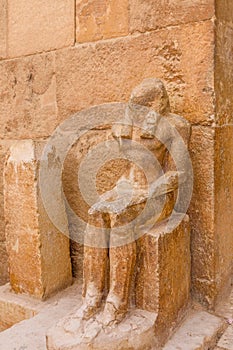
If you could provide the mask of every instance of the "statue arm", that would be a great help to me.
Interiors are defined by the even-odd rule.
[[[150,189],[150,197],[154,198],[177,190],[179,186],[185,182],[187,178],[187,174],[186,170],[185,161],[186,158],[184,154],[185,147],[184,146],[186,140],[183,141],[183,138],[179,137],[180,138],[174,137],[177,135],[173,135],[168,143],[168,150],[167,154],[165,158],[163,169],[164,169],[164,174],[158,179],[153,183]],[[173,160],[176,159],[176,162]]]

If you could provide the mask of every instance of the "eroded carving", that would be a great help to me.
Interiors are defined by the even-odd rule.
[[[171,113],[168,95],[163,82],[158,79],[146,79],[132,91],[123,119],[112,127],[111,140],[115,140],[115,147],[119,149],[119,154],[127,157],[130,151],[134,150],[134,155],[138,162],[129,162],[129,166],[125,170],[125,174],[118,180],[113,188],[101,195],[100,200],[90,207],[88,222],[85,233],[83,280],[83,306],[59,325],[66,332],[75,336],[80,345],[85,339],[92,342],[96,337],[120,330],[121,325],[130,325],[128,330],[131,335],[139,329],[135,317],[138,308],[131,308],[132,283],[135,283],[136,305],[142,305],[147,314],[140,313],[140,323],[144,317],[149,328],[142,331],[152,330],[156,318],[155,309],[138,301],[146,291],[137,293],[138,288],[137,283],[141,283],[140,271],[135,275],[138,245],[143,244],[142,236],[165,220],[169,223],[169,218],[174,210],[183,211],[183,201],[179,201],[178,187],[182,189],[182,185],[187,181],[186,161],[184,154],[184,144],[188,144],[190,131],[188,123],[181,117]],[[155,162],[151,161],[150,155],[154,156]],[[182,134],[182,138],[176,135]]]

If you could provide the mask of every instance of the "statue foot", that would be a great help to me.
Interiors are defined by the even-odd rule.
[[[76,313],[75,313],[67,319],[65,321],[63,324],[63,327],[66,332],[73,334],[77,334],[83,328],[85,324],[83,321],[89,321],[93,324],[97,321],[93,318],[96,313],[97,313],[98,309],[96,306],[84,304],[78,309]],[[91,334],[98,331],[99,333],[99,329],[97,329],[96,324],[95,327],[92,329]]]
[[[63,325],[63,327],[66,333],[67,332],[73,334],[78,332],[79,327],[80,329],[81,319],[78,319],[74,317],[71,317],[66,320],[65,321]]]
[[[102,316],[101,323],[102,323],[104,328],[113,326],[119,323],[123,320],[126,315],[127,311],[124,310],[124,311],[114,305],[115,304],[107,300]]]
[[[99,301],[94,303],[90,303],[84,302],[84,303],[78,310],[75,314],[74,317],[77,318],[84,320],[88,320],[94,316],[97,312],[99,310],[100,306],[101,303]]]

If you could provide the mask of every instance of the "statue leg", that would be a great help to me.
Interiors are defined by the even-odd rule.
[[[116,232],[118,233],[113,233],[113,235],[117,234],[119,236],[114,239],[111,232],[110,247],[109,251],[110,267],[110,289],[107,298],[104,310],[103,317],[103,324],[106,326],[112,325],[111,324],[120,322],[124,317],[128,311],[130,294],[131,286],[132,279],[134,271],[136,258],[136,243],[134,240],[134,235],[133,228],[129,229],[127,227],[127,233],[123,227]],[[119,238],[121,240],[125,238],[129,239],[129,243],[119,246],[115,245],[119,243]]]
[[[82,307],[78,311],[77,316],[83,319],[89,319],[97,312],[101,304],[102,299],[105,286],[106,271],[108,256],[108,247],[107,249],[109,234],[109,218],[105,215],[101,213],[90,215],[88,224],[86,229],[85,236],[83,271],[83,295],[84,301]]]

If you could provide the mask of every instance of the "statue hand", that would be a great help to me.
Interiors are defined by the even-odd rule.
[[[182,181],[184,173],[177,171],[169,171],[166,173],[154,182],[151,187],[150,192],[150,197],[153,198],[172,192],[176,190],[177,190],[179,183],[180,178],[182,183]]]

